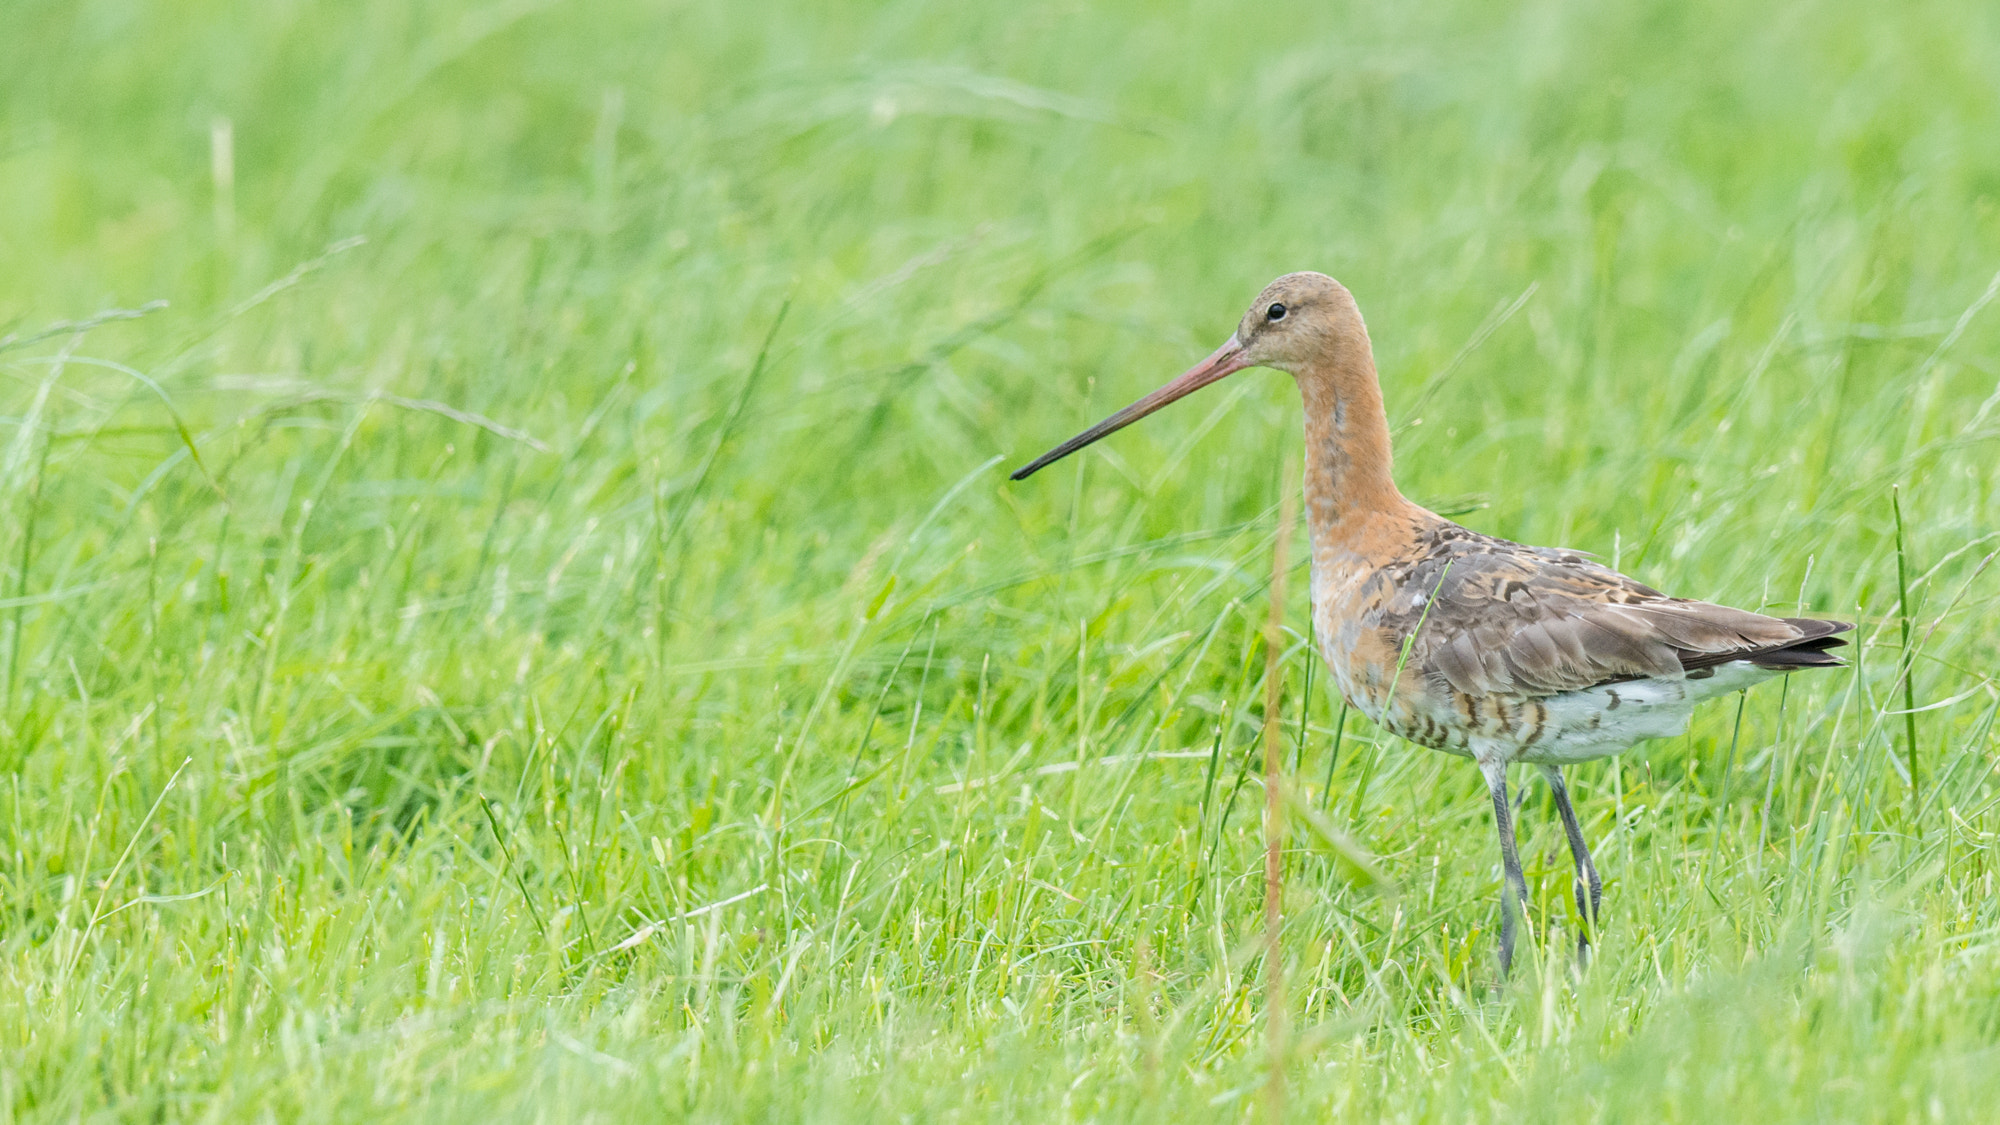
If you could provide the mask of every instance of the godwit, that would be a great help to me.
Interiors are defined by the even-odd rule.
[[[1489,785],[1504,870],[1499,964],[1503,974],[1512,966],[1517,912],[1527,896],[1511,821],[1505,770],[1514,761],[1539,764],[1548,779],[1575,864],[1579,960],[1587,957],[1602,887],[1562,778],[1562,765],[1620,753],[1641,740],[1682,734],[1696,704],[1793,670],[1841,665],[1829,652],[1852,623],[1775,617],[1660,593],[1572,551],[1526,546],[1471,531],[1404,499],[1392,480],[1390,436],[1367,330],[1351,293],[1330,276],[1299,271],[1267,285],[1226,343],[1186,373],[1013,473],[1016,481],[1200,388],[1248,367],[1270,367],[1292,374],[1302,395],[1305,415],[1305,496],[1311,540],[1311,598],[1319,647],[1346,700],[1382,728],[1421,745],[1472,758]]]

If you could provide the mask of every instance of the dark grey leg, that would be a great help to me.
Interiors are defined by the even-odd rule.
[[[1542,769],[1551,787],[1566,834],[1576,871],[1575,896],[1582,922],[1578,935],[1578,965],[1587,965],[1590,951],[1590,939],[1595,929],[1601,903],[1602,883],[1591,857],[1558,767],[1545,764]]]
[[[1503,976],[1510,972],[1518,919],[1527,902],[1527,892],[1516,845],[1510,805],[1507,794],[1504,763],[1481,761],[1480,766],[1489,786],[1502,854],[1504,871],[1499,966]]]

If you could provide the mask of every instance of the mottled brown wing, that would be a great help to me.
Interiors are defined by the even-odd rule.
[[[1777,669],[1838,663],[1820,650],[1841,643],[1830,635],[1852,627],[1840,622],[1796,621],[1661,594],[1575,553],[1529,548],[1498,540],[1458,541],[1441,546],[1399,584],[1408,600],[1396,610],[1414,616],[1428,611],[1408,657],[1411,667],[1466,693],[1540,696],[1642,677],[1679,678],[1689,671],[1738,659],[1753,659]]]

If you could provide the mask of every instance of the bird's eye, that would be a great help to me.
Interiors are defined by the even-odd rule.
[[[1277,321],[1283,319],[1287,312],[1286,306],[1281,303],[1274,303],[1267,309],[1267,319],[1270,321]]]

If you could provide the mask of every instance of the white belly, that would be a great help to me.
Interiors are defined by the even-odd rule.
[[[1542,700],[1549,707],[1553,732],[1532,746],[1512,748],[1508,760],[1542,763],[1561,763],[1588,760],[1616,754],[1645,739],[1674,737],[1685,733],[1694,708],[1701,702],[1750,687],[1783,673],[1738,660],[1715,668],[1710,676],[1677,680],[1643,679],[1553,695]]]

